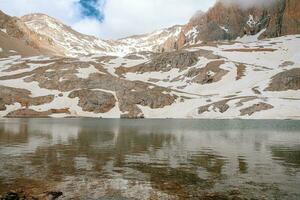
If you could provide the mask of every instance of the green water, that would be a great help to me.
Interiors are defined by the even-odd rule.
[[[58,190],[64,193],[64,199],[120,199],[124,198],[129,199],[196,199],[206,192],[217,192],[228,194],[233,190],[238,191],[238,195],[250,199],[300,199],[300,121],[256,120],[124,120],[102,119],[0,119],[0,194],[12,190],[28,190],[35,194],[39,194],[48,190]]]

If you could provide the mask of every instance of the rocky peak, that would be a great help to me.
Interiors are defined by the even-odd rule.
[[[189,22],[183,29],[186,36],[186,40],[185,44],[194,43],[198,41],[230,40],[247,35],[254,35],[260,32],[263,32],[261,37],[276,37],[291,34],[300,34],[300,16],[299,12],[300,8],[300,3],[296,0],[277,0],[272,4],[248,7],[243,7],[237,4],[225,4],[223,0],[221,1],[217,1],[215,5],[204,14],[192,18]],[[193,32],[193,37],[190,36],[189,32]]]

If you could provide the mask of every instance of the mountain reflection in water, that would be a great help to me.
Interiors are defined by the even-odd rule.
[[[82,119],[1,119],[0,124],[0,194],[13,189],[25,189],[37,194],[54,188],[63,192],[65,198],[94,199],[115,195],[126,198],[149,199],[169,199],[176,198],[185,199],[200,196],[207,191],[226,192],[237,188],[242,196],[249,198],[286,199],[300,199],[300,173],[300,123],[296,121],[256,120],[142,120]]]

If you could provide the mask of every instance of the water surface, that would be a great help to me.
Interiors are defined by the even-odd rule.
[[[101,119],[0,119],[0,194],[12,190],[27,190],[36,195],[51,190],[63,191],[65,199],[160,199],[196,199],[204,194],[217,192],[230,195],[234,193],[243,197],[261,199],[300,199],[300,121],[259,120],[123,120]]]

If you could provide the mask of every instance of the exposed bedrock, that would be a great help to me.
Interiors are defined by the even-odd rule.
[[[56,114],[70,114],[69,109],[70,108],[54,109],[50,109],[46,111],[36,111],[32,109],[24,108],[26,109],[21,109],[15,110],[7,114],[6,117],[11,118],[47,118],[51,116],[49,115]]]
[[[211,51],[200,49],[202,50],[193,51],[189,51],[183,50],[172,52],[167,52],[159,54],[154,55],[151,60],[150,62],[145,63],[131,67],[119,67],[116,69],[116,73],[120,76],[122,76],[127,73],[135,73],[158,72],[167,72],[173,69],[179,69],[179,71],[182,71],[186,69],[195,65],[199,61],[199,57],[204,57],[208,59],[220,59],[220,56],[216,55]]]
[[[143,116],[142,110],[137,105],[146,106],[152,108],[162,108],[175,102],[178,97],[172,93],[171,95],[172,90],[151,84],[139,81],[131,81],[122,79],[111,75],[99,64],[91,63],[83,63],[66,59],[67,60],[61,60],[52,65],[35,69],[33,71],[5,77],[1,77],[2,80],[17,78],[24,78],[24,81],[28,83],[35,82],[42,88],[64,92],[70,92],[69,98],[79,98],[78,104],[84,111],[98,113],[106,113],[116,106],[117,101],[121,112],[125,114],[121,117],[135,118]],[[94,66],[99,72],[90,73],[87,77],[83,78],[77,75],[79,69],[83,69],[90,66]],[[30,101],[30,105],[36,104],[35,101],[42,100],[44,99],[34,99]],[[23,98],[31,93],[19,95]]]
[[[260,103],[252,105],[252,106],[245,108],[240,110],[241,116],[247,115],[250,116],[257,112],[258,112],[271,109],[274,108],[272,105],[266,103],[260,102]]]
[[[79,101],[78,106],[82,107],[83,111],[98,113],[105,113],[112,109],[115,106],[116,100],[113,94],[101,91],[83,89],[85,90],[80,90],[72,91],[69,95],[70,98],[74,98],[78,97]]]
[[[290,70],[284,71],[272,77],[271,83],[269,85],[265,90],[268,91],[278,91],[295,90],[299,90],[300,88],[300,68],[295,68]]]
[[[41,105],[43,104],[52,102],[54,99],[54,95],[50,95],[37,97],[30,97],[31,93],[30,91],[23,89],[14,88],[10,87],[2,86],[0,84],[0,110],[6,110],[6,105],[11,105],[15,103],[20,103],[22,107],[23,106],[26,107],[34,105]]]

